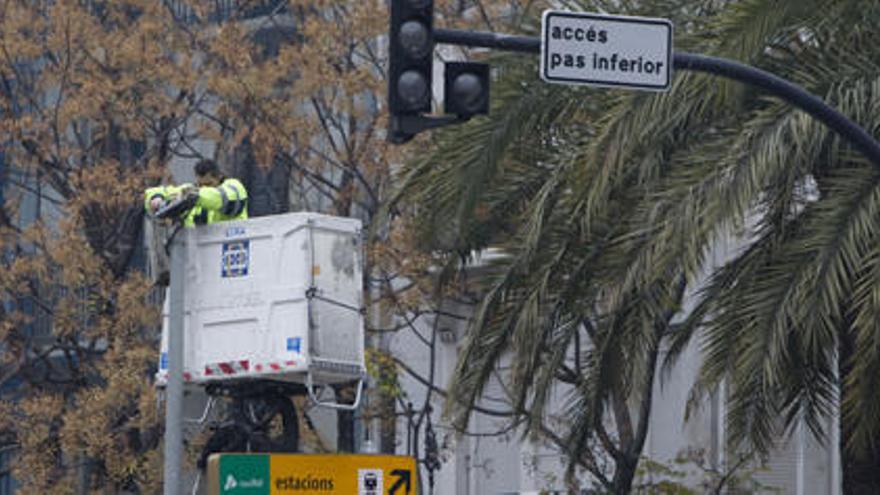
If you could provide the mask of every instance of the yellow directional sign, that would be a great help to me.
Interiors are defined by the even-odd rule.
[[[350,495],[414,495],[418,493],[416,463],[414,458],[402,456],[353,454],[214,454],[208,459],[208,495],[282,495],[286,494],[313,495],[345,494]]]

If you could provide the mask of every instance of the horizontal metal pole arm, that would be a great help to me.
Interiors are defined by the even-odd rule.
[[[768,93],[778,97],[813,116],[850,143],[856,149],[870,159],[875,165],[880,166],[880,144],[871,134],[840,112],[819,98],[793,83],[764,70],[725,58],[681,52],[674,52],[673,57],[673,67],[677,70],[687,70],[707,73],[733,80],[762,89]],[[509,35],[498,33],[448,29],[435,29],[434,38],[437,43],[497,49],[508,51],[541,54],[541,39],[537,37]]]
[[[801,87],[787,80],[761,69],[731,60],[718,57],[682,52],[674,52],[674,69],[704,72],[734,80],[759,88],[792,104],[816,118],[849,142],[859,151],[870,159],[875,165],[880,166],[880,143],[864,129],[840,112],[818,97],[808,92]]]
[[[508,51],[532,53],[539,54],[541,46],[540,38],[534,37],[510,35],[501,33],[448,29],[434,29],[434,40],[439,43],[476,47],[493,48]]]

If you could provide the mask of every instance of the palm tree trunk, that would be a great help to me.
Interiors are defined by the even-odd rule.
[[[625,456],[615,464],[615,473],[612,482],[612,492],[616,495],[627,495],[631,492],[633,482],[638,464],[638,458],[632,458],[629,456]]]
[[[649,350],[645,378],[640,393],[638,422],[634,429],[629,414],[615,414],[619,418],[623,417],[626,422],[626,434],[621,434],[621,453],[615,460],[615,471],[612,483],[612,492],[617,495],[630,494],[640,459],[647,437],[653,401],[653,390],[659,351],[659,345],[669,320],[674,313],[670,312],[666,323],[657,327],[656,339]],[[615,401],[613,405],[615,409],[621,407],[628,407],[625,402]]]
[[[647,357],[645,376],[639,396],[638,422],[634,429],[629,414],[625,415],[617,414],[618,419],[623,416],[626,422],[626,429],[621,435],[621,454],[615,458],[615,474],[612,482],[614,494],[624,495],[630,493],[642,452],[647,438],[653,402],[654,384],[661,343],[682,300],[687,283],[685,276],[680,276],[677,281],[674,292],[674,300],[676,304],[666,311],[662,319],[655,323],[653,339]],[[613,406],[618,407],[616,400]]]
[[[626,399],[620,391],[615,389],[611,391],[612,398],[611,405],[614,416],[620,444],[619,451],[615,457],[614,474],[611,485],[611,492],[617,495],[625,495],[630,492],[638,464],[640,449],[636,450],[633,444],[634,438],[632,420]],[[634,457],[631,453],[635,449],[637,453]]]
[[[839,449],[840,449],[843,487],[843,494],[848,495],[874,495],[880,493],[880,438],[873,438],[870,447],[860,452],[855,452],[847,446],[855,431],[856,424],[845,415],[841,414],[840,424],[841,430]],[[841,404],[853,391],[847,384],[847,378],[852,369],[852,360],[855,346],[853,332],[845,331],[841,333],[839,344],[839,366],[841,389]]]

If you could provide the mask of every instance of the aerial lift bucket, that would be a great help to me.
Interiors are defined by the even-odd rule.
[[[197,386],[246,384],[256,379],[303,385],[312,401],[321,406],[349,410],[358,408],[366,374],[364,359],[363,293],[361,224],[359,220],[312,213],[292,213],[214,224],[180,231],[186,238],[185,310],[184,323],[184,382],[190,387]],[[355,382],[355,397],[349,402],[319,399],[316,388]],[[163,386],[167,378],[168,302],[166,297],[157,385]]]

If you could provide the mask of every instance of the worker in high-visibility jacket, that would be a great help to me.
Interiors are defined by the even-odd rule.
[[[167,204],[177,198],[186,194],[195,194],[195,188],[191,183],[179,185],[167,185],[152,187],[145,190],[144,195],[144,205],[147,212],[155,214]],[[195,225],[194,216],[202,211],[199,207],[193,207],[182,216],[183,226],[190,227]]]
[[[198,186],[198,198],[196,206],[202,209],[194,215],[195,225],[208,224],[231,220],[243,220],[248,218],[247,204],[248,200],[248,194],[243,184],[237,179],[224,176],[215,162],[207,159],[196,163],[195,172]]]
[[[147,189],[145,193],[145,207],[150,213],[155,213],[169,201],[180,196],[193,195],[195,200],[193,207],[183,217],[183,224],[188,227],[198,225],[202,225],[231,220],[240,220],[248,218],[247,206],[248,198],[247,191],[241,182],[234,178],[225,177],[213,160],[206,159],[198,162],[194,169],[198,186],[187,184],[176,186],[159,186]]]

